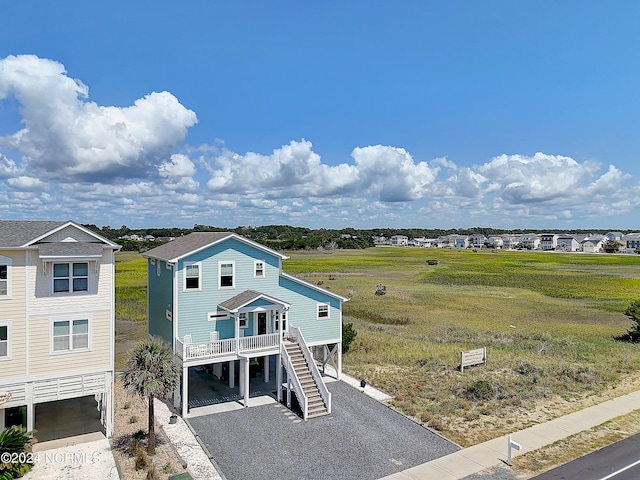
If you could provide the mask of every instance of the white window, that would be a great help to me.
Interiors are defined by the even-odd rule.
[[[51,323],[51,352],[85,351],[89,349],[89,319],[78,319],[76,320],[53,320]]]
[[[329,312],[329,304],[323,303],[319,303],[317,306],[317,315],[318,319],[325,319],[330,317]]]
[[[7,257],[0,256],[0,298],[9,298],[11,295],[10,280],[11,282],[11,266],[12,260]]]
[[[11,343],[10,345],[11,337],[11,322],[5,321],[0,323],[0,360],[9,360],[11,357]]]
[[[248,324],[248,316],[246,312],[244,313],[240,313],[238,314],[239,322],[239,327],[245,329],[243,328],[247,328]]]
[[[279,331],[279,326],[280,318],[282,318],[282,331],[286,331],[287,329],[287,313],[285,312],[276,311],[275,318],[275,332]]]
[[[201,265],[198,261],[198,263],[186,263],[184,271],[184,290],[201,290]]]
[[[265,276],[265,262],[261,260],[255,260],[254,263],[254,278],[264,278]]]
[[[80,263],[53,263],[53,293],[59,293],[87,292],[88,288],[89,272],[88,263],[84,262]]]
[[[234,275],[235,265],[233,261],[221,261],[218,266],[219,268],[219,288],[223,288],[230,289],[235,287]]]

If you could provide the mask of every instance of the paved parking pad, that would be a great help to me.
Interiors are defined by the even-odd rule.
[[[333,414],[304,422],[279,403],[187,419],[206,446],[227,480],[293,480],[331,478],[362,480],[380,478],[460,450],[457,446],[366,395],[359,390],[343,382],[334,382],[326,385],[332,394]]]

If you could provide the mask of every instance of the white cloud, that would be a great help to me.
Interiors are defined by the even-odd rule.
[[[19,103],[24,128],[4,138],[5,143],[19,151],[22,158],[23,166],[43,177],[69,181],[73,179],[111,181],[116,178],[146,177],[154,170],[154,166],[185,138],[188,128],[198,122],[195,113],[187,109],[169,92],[152,92],[128,107],[101,106],[87,100],[90,89],[80,81],[68,77],[63,64],[31,55],[19,55],[0,59],[0,99],[13,95]]]
[[[18,176],[20,177],[12,178],[8,179],[7,182],[10,187],[17,190],[42,192],[41,191],[48,187],[46,183],[37,178],[26,176]]]
[[[361,188],[383,201],[392,202],[417,200],[427,195],[429,185],[435,181],[438,170],[430,168],[427,162],[414,163],[413,159],[406,149],[380,145],[364,147],[356,147],[351,154],[355,161],[359,176]]]

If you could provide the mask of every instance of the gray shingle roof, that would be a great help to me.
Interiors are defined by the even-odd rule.
[[[144,253],[143,256],[148,257],[155,258],[166,261],[174,261],[179,258],[192,252],[200,249],[232,235],[232,232],[193,232],[183,237],[179,237],[169,242]]]
[[[275,298],[253,290],[245,290],[245,291],[220,303],[221,307],[228,311],[235,311],[240,308],[262,297],[266,298],[282,305],[290,305],[286,302],[282,301]]]
[[[166,261],[174,262],[190,254],[207,247],[213,244],[228,238],[233,238],[284,259],[288,257],[263,245],[231,232],[194,232],[182,237],[177,238],[165,244],[150,250],[143,254],[144,257],[154,258]]]
[[[67,221],[30,221],[8,220],[0,220],[0,247],[20,247],[49,232],[67,223]]]
[[[39,244],[38,249],[40,256],[68,256],[101,256],[103,253],[103,248],[102,244],[81,242],[55,242],[53,243],[45,243]]]

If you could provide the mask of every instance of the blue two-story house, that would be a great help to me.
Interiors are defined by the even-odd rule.
[[[224,367],[230,387],[238,389],[246,407],[249,399],[249,367],[259,358],[265,366],[265,381],[269,380],[269,364],[275,358],[276,372],[276,385],[285,385],[287,389],[277,388],[278,401],[286,391],[288,405],[291,405],[291,393],[295,394],[305,419],[331,412],[331,398],[311,352],[320,350],[325,363],[331,362],[339,374],[341,370],[342,304],[347,298],[288,274],[282,270],[282,262],[287,256],[234,233],[224,232],[195,232],[143,253],[148,260],[148,329],[150,335],[160,336],[172,344],[176,357],[182,368],[181,387],[174,397],[175,406],[180,407],[184,416],[188,414],[189,385],[189,369],[208,365],[220,378]],[[237,387],[234,380],[236,370],[239,374]]]

